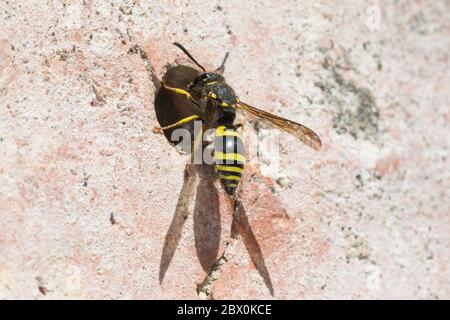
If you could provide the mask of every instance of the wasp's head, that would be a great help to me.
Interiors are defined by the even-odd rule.
[[[197,86],[202,86],[208,84],[219,83],[224,82],[224,78],[221,74],[212,72],[205,72],[200,75],[196,78],[194,80],[189,86],[190,90],[191,89]]]

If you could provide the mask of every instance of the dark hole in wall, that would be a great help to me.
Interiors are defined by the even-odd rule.
[[[171,92],[161,87],[158,91],[155,97],[155,110],[157,119],[161,127],[172,124],[184,118],[195,114],[189,102],[185,96]],[[179,65],[168,69],[163,79],[169,86],[186,89],[188,84],[193,81],[195,77],[199,76],[199,71],[190,67]],[[195,123],[191,122],[178,127],[165,130],[164,134],[169,142],[173,144],[180,145],[185,152],[190,151],[190,142],[186,141],[176,141],[179,139],[172,138],[172,134],[176,128],[184,128],[190,131],[191,139],[193,138],[194,124]]]

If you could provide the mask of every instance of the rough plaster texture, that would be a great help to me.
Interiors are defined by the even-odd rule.
[[[164,74],[167,63],[192,65],[171,42],[180,41],[206,66],[215,67],[228,49],[231,53],[225,76],[244,101],[309,125],[323,138],[324,147],[316,153],[287,135],[280,135],[280,163],[271,171],[269,158],[253,159],[243,182],[242,195],[251,234],[238,243],[234,254],[214,288],[214,298],[273,298],[277,299],[344,298],[450,298],[450,267],[449,92],[450,6],[448,1],[221,1],[12,1],[0,0],[0,298],[52,299],[57,298],[144,299],[197,298],[196,285],[202,281],[209,266],[220,254],[229,233],[231,218],[222,194],[213,193],[211,183],[202,182],[194,213],[181,221],[172,221],[183,182],[185,156],[179,155],[163,136],[151,133],[157,123],[154,108],[155,89],[139,55],[127,53],[135,43],[143,47],[159,76]],[[254,121],[245,130],[264,132]],[[180,234],[167,234],[171,224]],[[164,241],[171,250],[163,254]],[[377,21],[377,7],[382,15]],[[258,164],[268,165],[264,171]]]

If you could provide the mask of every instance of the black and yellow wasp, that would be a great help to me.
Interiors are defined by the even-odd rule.
[[[253,107],[241,101],[236,95],[233,89],[227,84],[223,75],[225,63],[228,57],[227,53],[220,67],[212,72],[207,72],[181,44],[175,42],[174,45],[181,49],[203,72],[184,88],[171,87],[162,81],[162,87],[177,94],[183,95],[189,100],[195,114],[187,117],[174,123],[157,129],[160,133],[164,130],[176,127],[198,119],[203,121],[206,128],[215,128],[214,147],[214,162],[221,182],[227,194],[234,195],[241,179],[245,161],[245,154],[244,145],[238,129],[242,124],[234,124],[236,116],[236,110],[243,110],[258,118],[266,120],[277,127],[292,134],[309,146],[317,150],[321,149],[321,141],[318,135],[308,128],[298,123]]]

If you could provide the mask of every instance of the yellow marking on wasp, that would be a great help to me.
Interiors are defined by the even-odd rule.
[[[177,93],[182,94],[189,95],[187,91],[182,89],[176,88],[173,90]]]
[[[229,129],[227,130],[225,126],[220,126],[216,128],[216,136],[231,136],[240,137],[240,135],[237,131]]]
[[[207,82],[206,85],[211,85],[216,84],[219,82],[217,81],[210,81],[212,82]]]
[[[238,176],[234,176],[230,175],[232,176],[223,175],[219,175],[220,178],[226,180],[234,180],[238,181],[242,178]]]
[[[230,105],[228,103],[224,102],[222,102],[221,105],[225,107],[228,107]]]
[[[164,82],[163,81],[162,85],[165,89],[176,92],[177,93],[182,94],[187,96],[191,96],[189,92],[185,90],[182,89],[169,86]]]
[[[232,166],[228,166],[218,165],[216,166],[219,171],[233,172],[242,173],[243,171],[243,169],[238,167]]]
[[[231,160],[238,161],[243,163],[245,162],[245,158],[243,155],[235,153],[231,153],[215,152],[214,156],[216,158],[214,159],[225,160]]]
[[[208,95],[208,97],[212,97],[214,99],[218,98],[217,97],[215,93],[211,92],[209,92]]]
[[[231,107],[236,108],[237,108],[237,105],[240,101],[239,97],[236,97],[236,103],[232,104]]]
[[[230,184],[225,185],[228,187],[234,187],[235,188],[239,185],[237,184],[234,183]]]

